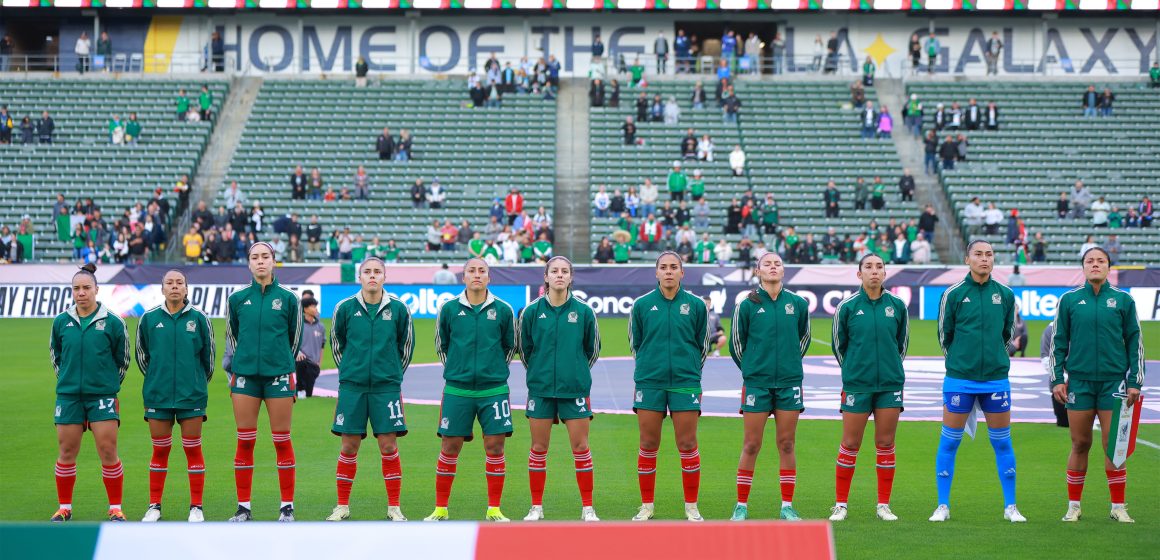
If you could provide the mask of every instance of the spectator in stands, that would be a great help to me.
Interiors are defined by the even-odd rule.
[[[494,78],[489,78],[484,93],[486,100],[486,108],[498,108],[502,107],[502,98],[503,92],[498,80]]]
[[[934,231],[939,219],[932,205],[927,204],[923,212],[919,217],[917,226],[920,233],[920,237],[924,238],[928,241],[933,241],[934,237]]]
[[[199,201],[195,210],[191,215],[192,222],[196,223],[199,227],[199,231],[207,231],[214,227],[214,214],[209,210],[205,201]]]
[[[52,144],[55,128],[55,123],[47,111],[43,111],[41,118],[36,124],[36,133],[40,144]]]
[[[1019,210],[1014,208],[1008,212],[1007,222],[1006,243],[1009,245],[1023,245],[1026,241],[1026,232],[1023,221],[1019,216]]]
[[[599,33],[595,33],[591,47],[591,54],[593,62],[597,62],[603,57],[605,48],[604,44]]]
[[[183,236],[182,243],[184,248],[184,252],[187,262],[191,264],[197,264],[201,256],[204,242],[203,238],[197,225],[192,225],[187,233]]]
[[[413,138],[408,129],[402,129],[400,133],[399,139],[395,146],[395,153],[394,160],[404,162],[410,161],[414,158],[413,150],[414,152]]]
[[[640,224],[637,236],[639,250],[652,251],[658,250],[660,244],[664,239],[663,223],[659,221],[655,215],[649,214]]]
[[[1095,242],[1095,238],[1092,234],[1085,237],[1085,242],[1081,246],[1079,250],[1079,254],[1082,258],[1083,254],[1087,252],[1090,249],[1099,247],[1099,244]]]
[[[921,137],[921,132],[923,116],[923,104],[919,101],[917,93],[912,93],[909,99],[903,106],[903,113],[904,124],[910,134],[917,138]]]
[[[594,79],[590,85],[589,94],[590,107],[603,107],[606,99],[606,87],[601,79]]]
[[[688,179],[682,170],[682,165],[680,161],[673,161],[671,170],[667,178],[666,184],[670,195],[670,200],[679,201],[684,199],[685,192],[687,189]]]
[[[1108,252],[1110,264],[1114,266],[1120,263],[1123,247],[1116,234],[1109,234],[1106,240],[1102,246],[1102,248]]]
[[[1084,117],[1095,117],[1097,112],[1097,108],[1099,104],[1099,94],[1097,93],[1094,85],[1089,85],[1087,89],[1082,95],[1081,100],[1082,113]]]
[[[656,69],[659,76],[667,73],[667,62],[669,54],[669,44],[667,39],[664,35],[663,31],[658,31],[658,34],[653,44],[654,53],[656,57]]]
[[[124,139],[124,144],[129,145],[137,145],[142,129],[141,125],[137,120],[136,112],[130,112],[129,119],[125,124]]]
[[[290,176],[291,196],[291,200],[305,200],[308,182],[308,177],[304,174],[302,166],[298,165]]]
[[[427,195],[427,199],[430,209],[442,209],[446,201],[446,194],[445,189],[443,189],[437,177],[435,177],[428,190]]]
[[[1137,212],[1139,216],[1139,227],[1143,227],[1146,228],[1151,226],[1154,218],[1154,211],[1153,204],[1149,196],[1146,195],[1142,197],[1140,204],[1139,203]]]
[[[706,102],[706,94],[703,88],[702,81],[698,80],[695,84],[690,98],[692,109],[697,110],[704,109]]]
[[[76,69],[78,73],[82,74],[89,70],[90,66],[91,42],[86,32],[83,30],[74,45],[74,53],[77,58]]]
[[[963,125],[963,113],[958,102],[952,102],[951,107],[947,114],[946,128],[954,130],[959,130]]]
[[[350,227],[344,227],[342,231],[336,237],[338,256],[338,260],[347,261],[352,260],[354,245],[355,247],[355,239],[350,230]]]
[[[699,231],[703,231],[709,229],[709,220],[711,212],[707,199],[703,198],[696,202],[691,211],[691,215],[694,229]]]
[[[237,243],[237,236],[231,224],[226,224],[218,238],[217,245],[214,249],[215,258],[217,262],[230,263],[236,260],[237,251],[236,247]]]
[[[645,178],[640,190],[640,214],[645,215],[655,213],[657,201],[659,193],[657,188],[649,178]],[[620,213],[613,209],[614,214]]]
[[[614,189],[613,195],[610,198],[610,203],[609,207],[610,213],[614,216],[621,215],[627,211],[627,205],[625,197],[619,189]]]
[[[1057,219],[1065,219],[1069,214],[1069,210],[1070,204],[1067,191],[1062,191],[1056,203],[1056,207]]]
[[[693,127],[687,129],[687,135],[681,139],[680,152],[682,159],[688,160],[697,158],[697,145],[698,141]]]
[[[868,100],[859,114],[859,120],[861,127],[861,135],[862,139],[869,139],[873,137],[877,129],[879,116],[877,112],[874,108],[874,103]]]
[[[949,125],[950,113],[945,107],[944,103],[938,103],[933,118],[933,127],[935,132],[940,132]]]
[[[1090,207],[1091,213],[1091,218],[1093,227],[1099,227],[1104,228],[1108,227],[1108,215],[1111,209],[1110,204],[1106,201],[1104,196],[1100,196]]]
[[[1032,246],[1032,262],[1037,263],[1046,262],[1048,246],[1048,242],[1045,239],[1042,232],[1036,232]]]
[[[1082,180],[1077,180],[1074,185],[1074,189],[1071,194],[1071,213],[1070,215],[1072,219],[1082,219],[1086,216],[1087,208],[1091,205],[1093,196],[1089,188],[1085,186]]]
[[[119,145],[123,143],[124,139],[124,124],[121,120],[118,114],[113,114],[108,123],[108,131],[110,144]],[[9,126],[9,130],[11,130],[11,120],[8,118]],[[9,140],[10,136],[11,132],[9,132]]]
[[[870,202],[872,210],[880,210],[884,208],[885,200],[885,193],[886,187],[880,177],[876,176],[870,190]]]
[[[97,44],[97,55],[102,57],[103,61],[103,72],[110,72],[113,59],[113,49],[110,37],[106,31],[101,31]]]
[[[714,152],[715,146],[709,134],[704,134],[697,143],[697,159],[701,161],[714,162]]]
[[[865,184],[864,178],[858,177],[856,180],[854,191],[854,206],[855,210],[864,210],[866,207],[867,201],[869,197],[869,190]]]
[[[312,200],[320,200],[323,198],[324,186],[324,182],[320,170],[316,167],[312,169],[307,186],[307,199]]]
[[[985,110],[983,119],[984,129],[992,131],[999,130],[999,110],[994,101],[988,103],[986,110]]]
[[[249,201],[238,185],[237,180],[231,182],[231,183],[225,194],[225,206],[229,208],[233,208],[239,204],[243,204]]]
[[[598,244],[593,257],[593,262],[599,264],[608,264],[613,262],[614,256],[613,247],[607,236],[603,236]]]
[[[838,69],[840,57],[839,48],[840,50],[840,43],[836,31],[832,32],[826,44],[826,57],[824,73],[829,74],[835,73]]]
[[[987,66],[987,75],[998,75],[998,62],[1000,58],[1001,52],[1004,46],[999,36],[998,31],[993,31],[992,36],[985,42],[984,49],[984,56]]]
[[[965,206],[963,211],[964,221],[968,229],[968,235],[977,235],[981,230],[984,223],[985,215],[985,211],[978,196],[972,198],[970,202]]]
[[[14,43],[9,35],[4,35],[2,39],[0,39],[0,72],[9,72],[10,61],[14,50]]]
[[[852,82],[850,87],[851,103],[855,109],[862,109],[866,102],[865,90],[862,82],[858,81]]]
[[[648,113],[649,121],[652,122],[663,122],[664,118],[664,103],[660,95],[661,94],[655,94],[649,105]]]
[[[213,95],[206,84],[203,84],[199,96],[199,106],[200,112],[199,114],[202,121],[209,121],[212,116],[211,108],[213,103]]]
[[[729,234],[740,234],[742,218],[742,206],[740,202],[737,198],[733,198],[729,207],[726,213],[726,222],[724,228],[724,233]]]
[[[1108,214],[1108,227],[1112,229],[1120,229],[1123,227],[1124,217],[1118,206],[1113,206],[1111,213]]]
[[[722,101],[723,118],[724,124],[736,124],[738,119],[738,115],[742,105],[741,101],[736,95],[733,86],[729,86],[726,94]]]
[[[1003,214],[996,206],[994,202],[989,202],[983,216],[985,227],[985,233],[988,235],[998,235],[999,227],[1003,220]]]
[[[456,251],[456,246],[458,233],[458,229],[454,226],[450,220],[445,220],[440,230],[440,242],[442,251]]]
[[[540,233],[536,241],[532,244],[535,261],[540,264],[544,264],[553,256],[552,244],[548,239],[547,233]]]
[[[953,170],[955,166],[955,162],[958,156],[958,149],[952,135],[946,135],[945,139],[939,147],[938,152],[941,159],[943,170]]]
[[[1103,93],[1099,95],[1098,104],[1098,109],[1100,117],[1111,117],[1113,114],[1113,105],[1115,100],[1115,96],[1109,88],[1105,87]]]
[[[970,98],[967,107],[963,113],[963,121],[967,130],[978,130],[983,120],[983,110],[978,106],[975,98]]]
[[[636,137],[636,127],[632,115],[625,118],[625,123],[621,125],[621,128],[625,145],[635,145],[638,143]]]
[[[900,194],[900,200],[904,202],[909,201],[913,202],[916,188],[915,180],[908,168],[903,170],[903,174],[898,183]]]
[[[24,145],[34,144],[34,129],[31,120],[29,116],[24,116],[20,123],[21,143]]]
[[[721,238],[714,247],[713,252],[717,264],[723,266],[727,266],[733,258],[733,249],[728,243],[725,238]]]
[[[390,132],[389,127],[384,127],[382,133],[376,141],[376,151],[378,152],[380,160],[392,160],[395,147],[395,141]]]
[[[733,175],[737,177],[744,176],[746,168],[746,155],[739,145],[735,145],[729,157],[730,165]]]
[[[938,159],[939,143],[935,131],[928,131],[923,141],[924,145],[924,172],[929,175],[938,172]]]
[[[878,118],[878,122],[876,138],[880,139],[892,137],[893,123],[893,119],[887,107],[883,106]]]
[[[910,263],[918,265],[923,264],[930,264],[931,260],[931,245],[927,238],[923,236],[919,236],[913,241],[909,242],[910,256]]]
[[[862,84],[866,87],[873,87],[876,68],[876,64],[871,56],[867,56],[862,66]]]
[[[609,209],[610,199],[605,185],[601,185],[593,200],[594,215],[598,218],[607,218]]]
[[[908,47],[907,51],[911,60],[912,72],[913,74],[917,74],[919,70],[921,62],[922,48],[918,33],[913,33],[908,43]]]
[[[901,227],[896,227],[894,233],[894,238],[891,244],[891,250],[890,259],[893,264],[909,264],[912,257],[912,250],[911,243],[903,233]]]
[[[955,140],[954,144],[957,154],[955,159],[959,162],[963,162],[967,161],[969,144],[967,137],[963,134],[959,134]]]
[[[190,101],[185,91],[182,87],[179,91],[175,99],[175,107],[176,117],[178,121],[185,121],[190,110]]]
[[[332,187],[328,188],[322,199],[325,202],[337,202],[340,198],[339,196]],[[344,193],[345,195],[345,188]]]
[[[705,195],[705,183],[701,169],[694,169],[693,173],[693,177],[689,184],[691,197],[694,202],[701,200]]]
[[[629,214],[634,217],[637,217],[641,215],[639,212],[640,206],[640,197],[636,193],[635,189],[630,185],[626,194],[624,197],[625,207]]]
[[[421,178],[417,178],[410,189],[410,197],[413,209],[427,208],[427,190]]]
[[[937,60],[940,53],[941,47],[940,43],[934,32],[932,30],[926,42],[925,48],[928,59],[928,74],[933,74],[934,72]]]
[[[835,182],[831,179],[828,183],[823,195],[823,200],[825,217],[839,217],[840,211],[840,200],[841,196],[839,191],[837,190]]]
[[[516,217],[523,212],[525,200],[518,188],[513,187],[505,199],[504,204],[505,211],[508,221],[508,225],[514,224]]]
[[[559,87],[559,75],[562,67],[560,62],[556,59],[555,55],[549,55],[547,65],[547,75],[548,81],[552,88],[554,89]]]

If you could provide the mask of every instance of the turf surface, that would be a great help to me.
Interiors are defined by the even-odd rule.
[[[1002,502],[990,446],[982,438],[960,448],[950,524],[936,525],[926,521],[935,504],[933,466],[938,430],[936,422],[903,422],[899,428],[897,474],[892,504],[901,520],[891,526],[874,518],[875,482],[872,452],[861,454],[851,497],[851,518],[835,526],[836,545],[841,558],[928,558],[946,556],[1050,558],[1080,554],[1081,548],[1094,554],[1150,557],[1160,545],[1160,450],[1141,445],[1129,463],[1128,502],[1137,524],[1122,527],[1106,519],[1108,493],[1100,464],[1093,460],[1084,500],[1085,519],[1070,527],[1058,521],[1067,506],[1063,471],[1070,441],[1066,430],[1047,425],[1016,424],[1012,431],[1019,462],[1019,505],[1031,522],[1018,527],[1001,521]],[[49,320],[10,320],[0,323],[6,389],[0,424],[10,426],[0,441],[0,521],[43,521],[56,509],[53,464],[57,447],[52,423],[53,381],[47,355]],[[300,520],[323,519],[334,505],[334,473],[339,441],[328,432],[335,401],[317,397],[296,404],[293,435],[297,459],[297,515]],[[635,473],[636,425],[632,415],[601,415],[592,424],[597,513],[605,520],[629,519],[639,502]],[[799,424],[796,507],[805,518],[826,518],[833,500],[833,470],[841,424],[813,419]],[[727,519],[735,499],[734,472],[742,438],[739,418],[704,418],[699,429],[702,464],[701,512],[709,519]],[[219,370],[211,385],[210,419],[204,434],[207,469],[205,511],[211,521],[229,517],[235,506],[232,467],[234,428],[224,377]],[[403,510],[412,520],[423,518],[433,505],[437,414],[435,407],[414,405],[406,409],[411,434],[400,442],[404,471]],[[120,455],[125,466],[125,509],[130,518],[139,518],[146,508],[150,440],[141,417],[141,377],[134,363],[121,393]],[[544,504],[548,519],[569,520],[578,518],[579,502],[563,428],[556,429]],[[454,519],[482,520],[486,498],[482,447],[477,443],[465,446],[449,509]],[[385,494],[375,448],[366,442],[352,498],[353,519],[381,519],[385,513]],[[102,519],[106,500],[94,447],[87,436],[80,455],[75,500],[77,520]],[[277,482],[268,426],[260,422],[254,482],[254,513],[259,520],[277,517]],[[503,510],[514,519],[522,517],[529,503],[526,470],[527,431],[519,423],[508,447],[508,475]],[[657,512],[660,518],[681,519],[680,469],[668,425],[658,463]],[[779,498],[771,425],[749,500],[752,517],[774,517]],[[172,451],[164,511],[167,519],[184,520],[188,502],[184,455],[178,446]],[[622,319],[601,320],[604,356],[626,355],[626,322]],[[913,322],[910,355],[939,355],[932,320]],[[435,361],[431,320],[416,322],[416,363]],[[814,320],[811,354],[828,355],[829,320]],[[1160,323],[1144,325],[1149,359],[1160,357]],[[1142,426],[1140,438],[1160,443],[1160,425]],[[1044,323],[1029,323],[1033,350]],[[225,332],[221,321],[214,321],[219,341]],[[322,367],[333,367],[327,353]],[[862,448],[873,450],[872,438]]]

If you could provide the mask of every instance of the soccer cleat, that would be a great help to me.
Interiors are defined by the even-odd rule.
[[[1013,523],[1022,523],[1027,521],[1025,517],[1019,512],[1016,506],[1013,504],[1006,507],[1004,511],[1004,519],[1005,519]]]
[[[243,506],[239,505],[235,514],[235,515],[228,519],[229,522],[247,522],[252,520],[252,513],[250,509]]]
[[[108,510],[108,515],[107,520],[113,522],[123,522],[127,520],[124,514],[121,509],[113,508]]]
[[[484,518],[488,521],[499,522],[510,522],[510,519],[503,515],[499,507],[488,507]]]
[[[929,519],[929,521],[934,522],[942,522],[946,521],[950,519],[950,514],[948,505],[940,504]]]
[[[196,523],[200,522],[204,522],[204,514],[202,506],[191,506],[189,511],[188,522],[192,522]]]
[[[594,507],[590,506],[582,506],[581,520],[585,522],[595,522],[600,521],[595,512]]]
[[[704,519],[699,512],[698,505],[695,503],[685,503],[684,508],[687,521],[698,522],[703,522]]]
[[[632,516],[632,521],[646,521],[652,519],[655,513],[655,508],[654,504],[649,503],[647,504],[642,504],[639,509],[636,515]]]
[[[72,516],[72,510],[67,508],[60,508],[50,519],[51,522],[66,522],[71,520]]]
[[[544,515],[542,506],[532,505],[528,513],[523,519],[523,521],[538,521],[544,519]]]
[[[294,510],[293,505],[287,505],[281,507],[278,519],[279,522],[291,522],[295,521],[294,514]]]
[[[1121,504],[1112,505],[1109,516],[1111,519],[1121,523],[1134,523],[1134,519],[1131,518],[1128,513],[1125,505]]]
[[[350,515],[350,509],[348,505],[337,505],[326,519],[326,521],[341,521],[349,519]]]
[[[878,504],[876,508],[876,513],[878,518],[884,521],[897,521],[898,517],[892,512],[888,504]]]
[[[720,357],[720,351],[718,350],[714,350],[713,355],[713,357]]]
[[[388,506],[387,511],[387,520],[392,521],[404,522],[408,519],[403,515],[399,506]]]
[[[425,517],[423,521],[434,522],[441,521],[445,521],[449,520],[449,515],[448,508],[444,506],[445,507],[436,507],[432,513],[429,516]]]
[[[162,519],[162,513],[160,504],[150,504],[146,512],[141,521],[144,522],[156,522]]]
[[[730,521],[744,521],[748,519],[748,512],[747,505],[738,503],[735,507],[731,516]]]
[[[787,505],[782,507],[780,511],[780,519],[788,521],[801,521],[800,517],[796,511],[791,505]]]
[[[831,514],[828,521],[842,521],[846,519],[848,514],[848,510],[847,506],[843,505],[836,505],[832,507]]]
[[[1081,506],[1077,503],[1069,503],[1068,509],[1062,519],[1063,522],[1078,522],[1082,516]]]

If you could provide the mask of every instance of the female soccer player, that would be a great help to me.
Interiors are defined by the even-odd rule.
[[[445,386],[441,403],[441,415],[438,435],[442,438],[436,476],[436,508],[424,521],[443,521],[449,519],[447,507],[456,470],[458,456],[464,443],[473,439],[473,423],[478,418],[483,434],[486,457],[485,471],[488,490],[488,507],[485,516],[488,521],[509,522],[500,509],[505,473],[504,443],[513,431],[507,381],[510,373],[508,367],[516,349],[516,325],[512,308],[488,291],[489,267],[481,258],[470,258],[464,265],[465,292],[443,304],[438,311],[435,338],[436,349],[444,368]]]
[[[1061,297],[1049,354],[1052,389],[1055,400],[1066,405],[1072,443],[1066,471],[1070,504],[1062,521],[1075,522],[1081,518],[1080,504],[1092,441],[1092,427],[1097,415],[1102,428],[1103,448],[1107,447],[1108,434],[1117,428],[1111,424],[1112,409],[1119,407],[1123,398],[1130,407],[1139,400],[1144,374],[1144,354],[1142,337],[1134,300],[1128,293],[1108,284],[1109,256],[1103,248],[1095,247],[1086,251],[1081,261],[1086,282],[1083,286],[1070,291]],[[1111,497],[1110,519],[1123,523],[1132,523],[1125,506],[1126,466],[1117,467],[1105,457],[1105,470]]]
[[[974,240],[968,246],[965,262],[970,270],[965,279],[945,290],[940,302],[938,324],[939,341],[944,353],[946,374],[943,385],[944,414],[943,425],[936,458],[937,508],[928,520],[942,523],[950,518],[949,502],[957,452],[969,417],[974,417],[976,405],[984,412],[1005,502],[1004,519],[1013,522],[1027,522],[1015,504],[1016,461],[1010,435],[1010,361],[1006,348],[1013,332],[1014,314],[1018,312],[1011,289],[991,278],[994,256],[992,245],[984,240]]]
[[[774,415],[779,459],[781,498],[780,519],[794,521],[801,520],[792,504],[796,480],[796,458],[794,448],[798,418],[804,407],[801,384],[803,379],[802,359],[811,342],[808,301],[783,286],[784,264],[778,253],[771,252],[761,257],[757,264],[757,275],[761,284],[736,306],[732,323],[731,356],[741,371],[743,380],[741,412],[744,418],[744,438],[737,474],[737,502],[731,520],[739,522],[748,518],[747,502],[758,454],[761,448],[765,424],[770,415]]]
[[[341,448],[337,465],[337,483],[338,503],[327,520],[340,521],[350,517],[349,499],[357,468],[357,454],[362,440],[366,437],[368,420],[379,447],[388,500],[387,519],[391,521],[407,521],[400,508],[400,494],[402,477],[397,438],[407,434],[401,395],[401,384],[413,354],[413,325],[407,306],[396,298],[384,292],[385,264],[379,257],[372,256],[360,263],[358,279],[362,287],[358,293],[339,302],[334,309],[331,336],[332,355],[339,372],[339,390],[332,432],[341,437]]]
[[[630,348],[634,357],[634,410],[638,416],[639,437],[638,478],[642,503],[633,521],[645,521],[653,518],[656,464],[663,421],[667,412],[671,414],[682,470],[685,516],[690,521],[703,521],[697,505],[700,476],[700,459],[697,443],[697,430],[700,408],[702,369],[709,350],[710,336],[706,306],[703,300],[682,288],[683,266],[681,257],[672,251],[664,251],[658,258],[655,265],[658,288],[635,300],[630,313]]]
[[[123,468],[118,456],[117,435],[119,424],[119,405],[117,396],[130,361],[129,343],[126,327],[121,318],[96,301],[98,290],[94,264],[85,264],[72,278],[72,292],[75,305],[54,318],[50,338],[50,356],[56,375],[56,392],[55,421],[59,444],[59,455],[54,468],[60,509],[50,518],[54,522],[69,521],[72,517],[72,497],[76,476],[76,460],[84,430],[92,431],[102,466],[102,474],[109,502],[108,521],[126,521],[122,510]]]
[[[202,425],[205,420],[208,397],[207,385],[214,371],[215,345],[212,325],[204,313],[189,304],[186,276],[178,270],[169,270],[162,279],[163,305],[152,308],[141,317],[136,330],[136,352],[138,365],[145,378],[142,389],[145,414],[152,440],[153,454],[149,469],[150,504],[142,521],[155,522],[163,518],[161,505],[175,420],[181,426],[183,448],[186,455],[191,497],[188,522],[204,522],[202,505],[205,471],[205,464],[201,444]]]
[[[878,502],[876,510],[878,518],[887,521],[897,521],[889,506],[895,468],[895,437],[899,416],[903,408],[904,361],[909,340],[908,312],[905,302],[884,289],[885,263],[879,255],[869,254],[861,259],[857,275],[863,285],[858,292],[845,299],[837,306],[833,323],[831,349],[841,368],[843,387],[841,403],[843,430],[836,466],[836,503],[832,510],[831,521],[841,521],[847,517],[847,502],[858,453],[869,416],[873,413],[875,420],[875,445],[877,458]]]
[[[248,261],[253,280],[250,285],[231,294],[227,303],[227,346],[222,366],[230,375],[230,386],[237,429],[237,449],[235,457],[235,478],[239,506],[229,521],[242,522],[252,520],[251,493],[257,420],[261,405],[265,403],[276,453],[281,502],[278,521],[294,521],[295,458],[290,435],[292,412],[296,393],[295,358],[300,347],[303,319],[297,294],[277,283],[273,273],[275,263],[272,245],[257,241],[248,250]]]
[[[586,521],[599,521],[592,504],[593,480],[593,465],[588,439],[590,422],[593,415],[590,402],[591,370],[599,355],[600,340],[596,317],[592,309],[582,301],[572,296],[573,265],[566,257],[556,256],[548,260],[544,274],[547,293],[529,304],[522,312],[519,323],[519,353],[527,372],[526,376],[529,394],[526,412],[530,424],[531,444],[528,467],[532,506],[524,521],[537,521],[544,518],[542,500],[545,486],[547,453],[553,424],[563,420],[569,436],[582,503],[581,520]]]

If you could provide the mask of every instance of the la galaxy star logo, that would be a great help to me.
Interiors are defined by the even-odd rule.
[[[680,309],[680,314],[684,315],[688,315],[690,310],[690,306],[686,303],[687,304],[681,304]]]
[[[1106,304],[1108,308],[1116,308],[1116,300],[1113,298],[1109,298],[1106,300]]]
[[[497,313],[495,309],[489,309],[487,312],[487,319],[490,320],[496,320],[497,317]]]
[[[274,299],[276,300],[272,300],[271,305],[272,310],[278,311],[282,309],[282,300],[278,299]]]
[[[1001,304],[1001,297],[1000,295],[996,293],[991,295],[991,300],[993,304]]]
[[[187,332],[196,332],[196,322],[192,320],[186,322],[186,328]]]
[[[885,316],[889,318],[893,318],[895,315],[895,311],[893,307],[889,307],[885,308]]]
[[[791,303],[787,303],[789,304],[785,304],[784,308],[787,315],[790,315],[794,314],[794,305]]]
[[[578,314],[575,312],[569,312],[568,315],[568,322],[571,323],[577,323],[578,319]]]

